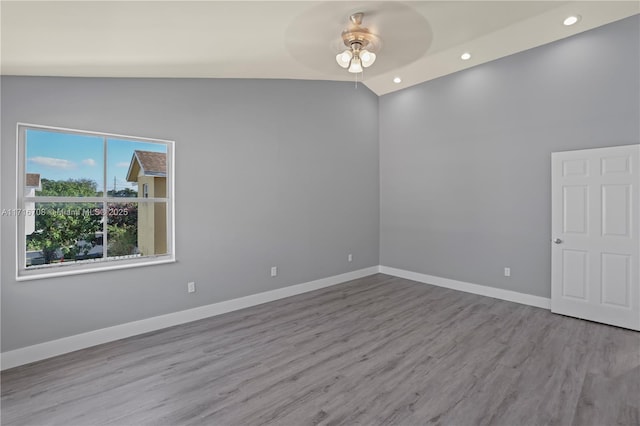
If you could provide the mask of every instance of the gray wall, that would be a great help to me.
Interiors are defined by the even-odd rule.
[[[550,152],[640,143],[640,51],[639,17],[635,16],[601,28],[448,76],[380,98],[381,258],[382,265],[546,297],[550,297]],[[512,267],[512,278],[502,277],[505,266]]]
[[[548,297],[550,292],[550,152],[640,142],[639,17],[634,17],[580,35],[379,98],[362,86],[354,91],[352,83],[263,80],[101,79],[2,77],[1,190],[2,208],[15,208],[15,123],[22,122],[176,140],[176,199],[177,263],[173,264],[15,283],[15,219],[1,217],[2,352],[75,334],[300,283],[378,264]],[[199,290],[193,295],[186,294],[186,281],[196,281]],[[279,265],[279,277],[269,278],[269,267]],[[501,277],[504,266],[512,267],[512,278]],[[354,253],[354,263],[346,263],[346,253]]]
[[[356,91],[351,83],[261,80],[110,79],[2,77],[2,89],[2,208],[15,208],[15,122],[22,122],[176,140],[176,263],[61,278],[15,282],[15,218],[2,217],[2,352],[83,332],[261,292],[376,265],[379,261],[379,195],[378,98],[361,84]],[[198,291],[193,295],[186,292],[186,282],[195,280]],[[271,265],[279,266],[279,277],[269,277]],[[353,263],[347,263],[347,253],[353,253]]]

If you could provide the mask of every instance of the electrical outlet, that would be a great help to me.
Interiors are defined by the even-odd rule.
[[[353,261],[353,257],[351,253],[349,254],[348,255],[348,262],[352,262]]]
[[[188,282],[187,287],[188,294],[189,293],[194,293],[196,290],[195,286],[195,282]]]
[[[276,277],[277,275],[277,266],[273,266],[272,268],[271,266],[271,277]]]
[[[509,267],[505,267],[504,270],[504,276],[506,277],[510,277],[511,275],[511,269]]]

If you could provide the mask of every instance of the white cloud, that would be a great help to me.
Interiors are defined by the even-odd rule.
[[[36,156],[38,157],[33,157],[28,159],[30,162],[44,166],[55,168],[64,169],[70,169],[75,167],[76,165],[74,162],[64,159]]]
[[[82,164],[90,166],[94,166],[96,165],[96,161],[94,159],[90,158],[82,160]]]
[[[118,162],[117,164],[116,162],[116,167],[121,168],[128,168],[130,164],[129,162]]]

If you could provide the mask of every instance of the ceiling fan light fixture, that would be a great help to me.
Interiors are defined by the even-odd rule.
[[[360,52],[360,56],[362,63],[363,68],[367,68],[372,65],[375,61],[376,57],[375,53],[369,51],[365,49]]]
[[[352,52],[350,50],[346,50],[336,55],[336,60],[339,66],[343,68],[348,68],[350,64],[350,62],[353,56]]]
[[[351,61],[351,63],[348,70],[350,73],[359,73],[363,72],[363,68],[361,59],[358,57],[354,57]]]
[[[355,13],[349,18],[351,25],[341,33],[342,40],[347,49],[336,56],[336,61],[342,68],[346,68],[351,73],[362,73],[363,69],[371,66],[376,61],[376,55],[374,52],[379,46],[379,39],[366,28],[361,26],[364,13]]]

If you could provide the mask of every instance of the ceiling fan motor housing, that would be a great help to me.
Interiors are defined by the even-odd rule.
[[[357,14],[351,15],[350,19],[353,24],[351,27],[342,32],[342,38],[345,45],[346,46],[356,51],[362,49],[368,49],[372,51],[377,51],[379,44],[379,40],[377,36],[369,31],[367,28],[361,26],[363,13],[359,13]]]

